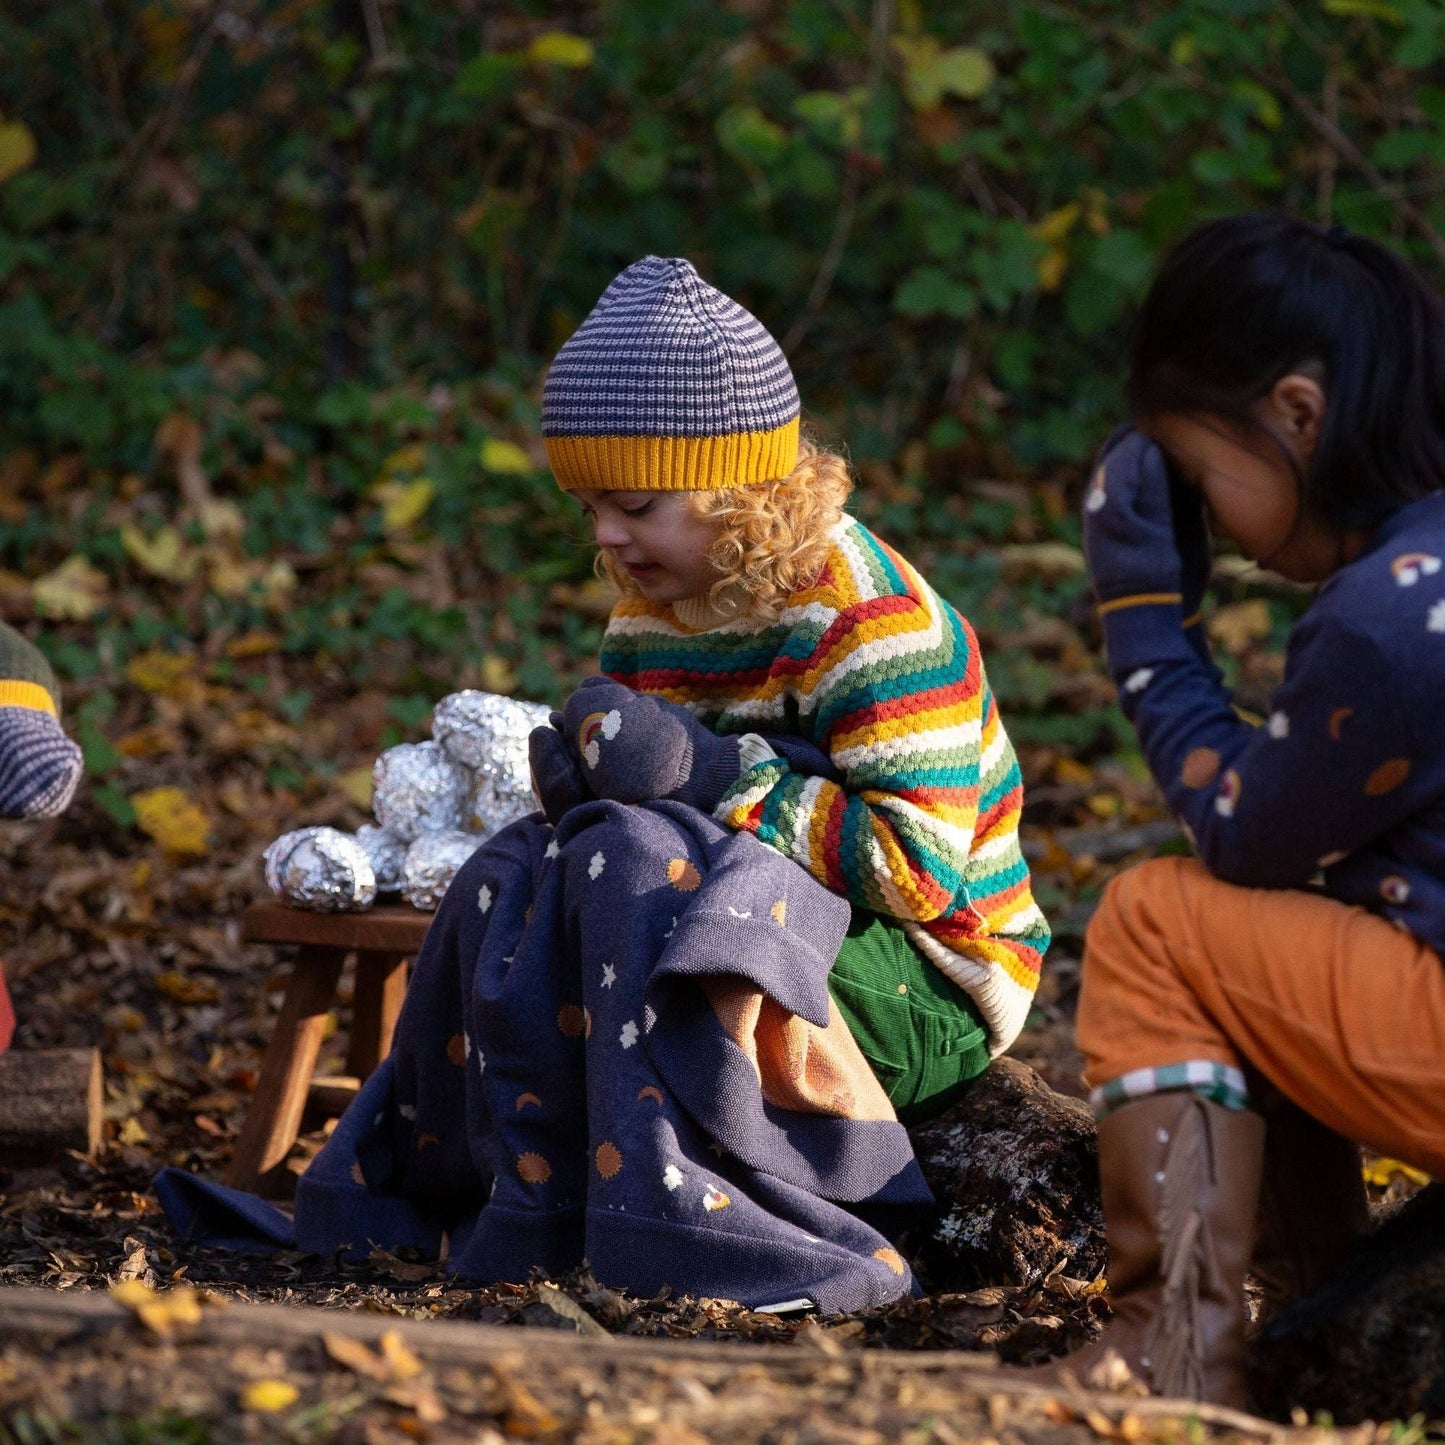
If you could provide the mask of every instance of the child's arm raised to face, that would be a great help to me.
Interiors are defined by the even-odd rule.
[[[1296,626],[1289,640],[1285,675],[1265,724],[1256,728],[1239,718],[1218,674],[1185,635],[1178,550],[1174,544],[1165,461],[1156,446],[1137,434],[1105,452],[1085,501],[1085,539],[1110,663],[1124,710],[1137,729],[1152,772],[1172,809],[1187,826],[1208,869],[1227,881],[1263,887],[1298,885],[1418,811],[1439,783],[1422,772],[1407,678],[1387,662],[1371,629],[1354,624],[1336,589],[1325,594]],[[1407,595],[1391,583],[1378,597],[1391,604]],[[1418,627],[1423,646],[1430,641],[1422,615]]]

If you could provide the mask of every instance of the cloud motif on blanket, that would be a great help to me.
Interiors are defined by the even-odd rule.
[[[623,1049],[629,1049],[635,1045],[639,1036],[639,1031],[635,1020],[628,1020],[623,1026],[619,1035],[619,1043]]]
[[[685,1181],[685,1177],[681,1170],[674,1164],[669,1164],[663,1172],[662,1181],[669,1192],[675,1192]]]
[[[477,899],[479,911],[484,914],[490,910],[493,900],[493,894],[491,888],[484,883],[479,890]]]
[[[1086,510],[1092,513],[1098,511],[1105,505],[1107,500],[1106,483],[1107,479],[1105,469],[1101,466],[1095,472],[1085,497],[1084,503]]]
[[[577,742],[579,752],[590,768],[596,769],[600,761],[600,739],[610,741],[616,738],[621,729],[622,717],[617,708],[606,712],[594,712],[585,717],[579,729]]]

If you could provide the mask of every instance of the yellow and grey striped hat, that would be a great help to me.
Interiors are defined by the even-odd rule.
[[[551,364],[544,386],[541,428],[550,465],[563,490],[705,490],[761,483],[789,474],[797,462],[800,405],[795,382],[785,356],[767,329],[746,309],[704,281],[686,259],[648,256],[621,271]]]

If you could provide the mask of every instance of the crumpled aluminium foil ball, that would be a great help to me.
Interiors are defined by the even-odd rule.
[[[469,774],[438,742],[396,745],[379,756],[373,768],[373,811],[382,828],[408,843],[424,833],[458,829],[462,820],[462,807],[471,782]]]
[[[469,768],[483,772],[515,771],[519,758],[522,777],[527,775],[526,740],[533,728],[548,722],[549,710],[543,705],[470,688],[447,696],[438,702],[433,713],[432,735],[452,756]]]
[[[422,834],[411,845],[407,853],[403,873],[402,893],[408,903],[418,909],[431,910],[437,907],[456,873],[485,840],[476,833],[450,830]]]
[[[405,858],[409,846],[408,842],[376,824],[367,823],[357,829],[354,839],[367,855],[375,875],[377,893],[395,893],[401,890]]]
[[[355,839],[331,827],[317,826],[287,832],[269,845],[263,855],[266,881],[276,896],[296,906],[317,911],[340,912],[369,907],[377,893],[376,877],[368,856]]]

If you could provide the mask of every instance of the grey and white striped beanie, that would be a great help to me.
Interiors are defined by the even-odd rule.
[[[756,484],[787,475],[797,463],[800,403],[786,356],[766,328],[746,309],[702,279],[687,259],[648,256],[621,271],[553,361],[543,386],[542,431],[550,464],[563,490],[702,490]]]

